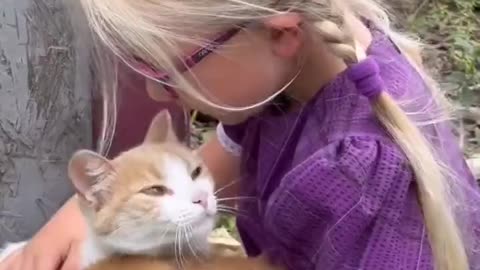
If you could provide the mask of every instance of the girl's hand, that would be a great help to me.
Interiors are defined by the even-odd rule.
[[[76,199],[70,199],[64,206],[30,241],[25,247],[9,256],[6,260],[0,263],[0,270],[80,270],[80,266],[81,252],[80,248],[85,236],[86,225],[77,205]]]

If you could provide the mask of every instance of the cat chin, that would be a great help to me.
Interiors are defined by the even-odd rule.
[[[173,230],[166,233],[158,224],[148,229],[144,228],[131,228],[126,231],[130,231],[129,238],[124,235],[116,237],[109,236],[99,237],[94,234],[96,233],[91,233],[84,244],[82,264],[82,269],[114,254],[140,255],[155,256],[176,256],[178,252],[177,248],[181,247],[182,254],[187,255],[204,255],[208,254],[210,249],[208,239],[215,226],[215,219],[208,217],[191,226],[189,230],[170,224],[177,228],[178,234]],[[141,232],[139,235],[134,232]]]
[[[175,243],[176,236],[168,237],[160,243],[144,243],[143,247],[133,243],[124,242],[120,244],[113,239],[104,239],[100,242],[96,239],[89,239],[85,244],[83,249],[82,270],[98,262],[115,254],[120,255],[135,255],[168,257],[179,256],[178,251],[184,256],[208,255],[210,248],[207,237],[201,236],[198,233],[188,238],[182,238]]]

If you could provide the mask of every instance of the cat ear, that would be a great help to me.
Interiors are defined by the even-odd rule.
[[[163,110],[154,117],[150,125],[145,138],[144,142],[154,143],[173,142],[179,142],[178,138],[175,133],[174,128],[172,124],[172,120],[171,116],[167,110]]]
[[[80,150],[75,153],[71,159],[68,166],[68,173],[74,187],[78,196],[88,202],[89,205],[96,209],[100,208],[110,196],[110,188],[114,169],[111,161],[92,151],[86,150]]]

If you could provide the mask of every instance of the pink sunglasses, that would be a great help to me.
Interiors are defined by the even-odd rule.
[[[235,28],[230,29],[224,32],[217,37],[204,47],[197,49],[194,53],[187,57],[182,61],[184,64],[179,70],[179,72],[184,72],[193,67],[213,52],[220,46],[227,42],[232,38],[242,29],[247,25],[243,24]],[[138,57],[134,57],[130,64],[131,64],[134,69],[140,72],[144,75],[151,78],[156,80],[163,84],[163,86],[165,89],[172,97],[177,98],[178,96],[172,87],[168,83],[170,76],[165,72],[160,71],[154,67]]]

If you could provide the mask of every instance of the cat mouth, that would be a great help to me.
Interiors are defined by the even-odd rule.
[[[203,214],[195,221],[196,224],[200,224],[208,222],[214,219],[215,219],[217,213],[216,209],[208,209],[210,210],[205,210]]]
[[[206,209],[205,211],[205,215],[208,217],[215,217],[217,213],[217,209],[215,208],[211,209]]]

